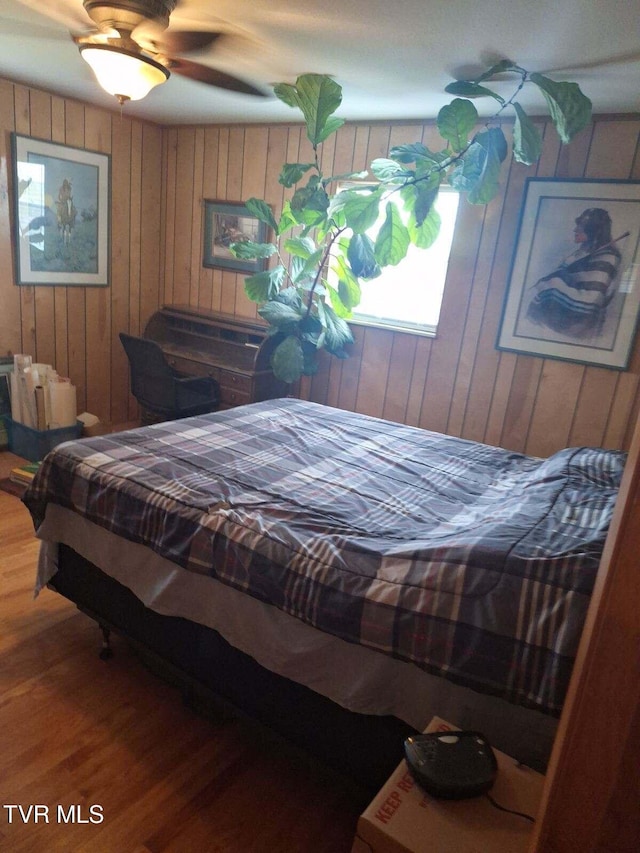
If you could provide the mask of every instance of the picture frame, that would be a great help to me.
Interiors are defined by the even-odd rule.
[[[110,276],[110,155],[12,133],[12,171],[13,191],[15,280],[17,285],[109,286]]]
[[[640,304],[640,181],[529,178],[526,182],[515,246],[496,345],[497,349],[623,370],[628,366],[637,326]]]
[[[247,239],[257,243],[266,243],[267,226],[250,212],[243,203],[210,200],[205,199],[204,207],[203,266],[248,273],[250,274],[262,271],[266,268],[266,259],[241,259],[234,256],[228,247],[232,243]]]

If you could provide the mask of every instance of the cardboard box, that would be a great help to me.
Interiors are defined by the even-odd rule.
[[[484,796],[455,801],[432,798],[418,787],[404,759],[359,819],[351,853],[460,853],[526,853],[530,843],[533,824],[522,817],[500,811]],[[498,775],[490,794],[501,806],[536,817],[545,778],[541,775],[494,749],[498,764]],[[456,728],[440,718],[434,717],[425,732],[450,731]]]

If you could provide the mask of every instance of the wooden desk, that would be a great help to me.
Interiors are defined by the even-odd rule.
[[[270,366],[270,359],[277,342],[267,335],[267,327],[256,322],[184,305],[167,305],[153,314],[146,326],[142,337],[154,339],[163,349],[172,367],[184,375],[213,377],[219,383],[222,409],[287,395],[288,387],[274,376]]]

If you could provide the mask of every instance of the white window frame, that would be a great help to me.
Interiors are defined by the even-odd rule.
[[[458,197],[455,214],[447,224],[443,219],[441,230],[432,247],[428,249],[421,249],[413,245],[409,247],[408,256],[415,258],[417,252],[424,253],[424,263],[429,265],[429,255],[443,238],[447,241],[446,257],[439,266],[437,283],[440,299],[438,306],[438,320],[435,324],[399,318],[385,317],[375,314],[367,314],[359,310],[360,305],[354,308],[348,322],[358,325],[388,329],[398,332],[408,333],[431,337],[435,337],[437,330],[447,277],[459,205],[459,193],[447,186],[442,186],[439,191],[439,196],[453,194]],[[339,183],[338,191],[360,187],[373,186],[370,182],[351,181]],[[387,267],[383,269],[382,276],[391,269],[396,270],[407,264],[407,257],[394,267]],[[374,283],[377,279],[370,282],[364,281],[361,286],[364,291],[369,283]],[[442,242],[438,251],[443,252]]]

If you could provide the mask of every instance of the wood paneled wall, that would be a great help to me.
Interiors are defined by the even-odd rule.
[[[202,267],[203,199],[242,201],[253,195],[267,199],[277,214],[288,194],[277,181],[283,162],[308,161],[312,151],[300,125],[219,126],[160,128],[0,79],[0,352],[30,351],[38,361],[51,361],[79,386],[79,406],[117,424],[135,417],[136,407],[128,392],[127,366],[117,335],[122,329],[137,333],[159,304],[177,302],[253,317],[256,306],[245,297],[242,275]],[[560,146],[554,131],[541,122],[546,139],[543,156],[535,168],[513,163],[503,177],[501,194],[487,208],[461,204],[437,337],[431,338],[354,326],[355,344],[347,361],[326,358],[316,376],[301,383],[301,397],[539,455],[547,455],[563,446],[585,444],[627,449],[640,406],[640,339],[636,344],[629,369],[623,372],[498,351],[495,344],[525,181],[528,176],[640,179],[640,116],[600,117],[569,146]],[[110,153],[112,170],[111,288],[15,287],[12,261],[8,155],[11,130]],[[434,138],[433,123],[347,124],[324,146],[324,174],[358,171],[396,144]]]
[[[546,138],[543,156],[535,168],[513,163],[505,175],[500,196],[485,208],[461,204],[437,337],[431,338],[354,326],[355,342],[349,360],[325,359],[317,376],[302,382],[301,397],[543,456],[565,446],[585,444],[627,449],[639,406],[640,342],[636,345],[629,370],[623,372],[497,351],[495,344],[526,178],[530,176],[621,179],[640,178],[639,116],[600,117],[568,147],[560,145],[554,130],[541,121]],[[255,306],[245,298],[241,275],[203,268],[200,263],[203,198],[242,202],[253,195],[266,199],[278,214],[286,194],[276,180],[283,162],[310,161],[310,147],[300,126],[182,128],[166,130],[164,170],[167,178],[165,238],[165,301],[183,302],[255,317]],[[434,133],[433,124],[347,124],[323,149],[323,169],[326,175],[362,170],[375,157],[386,155],[391,145],[422,139],[427,144]]]
[[[161,246],[162,130],[154,125],[132,121],[121,115],[0,79],[0,302],[0,353],[29,352],[37,362],[53,364],[60,374],[69,376],[78,389],[78,412],[89,411],[104,420],[121,423],[137,417],[137,409],[129,393],[127,364],[118,336],[119,331],[129,329],[135,333],[159,303],[162,291]],[[11,131],[111,155],[111,280],[110,287],[16,286],[11,231],[13,221],[10,166]]]

